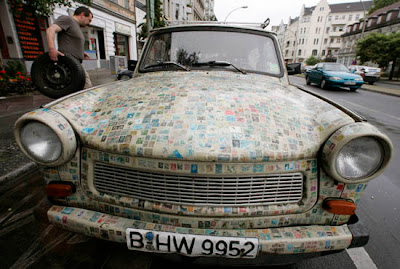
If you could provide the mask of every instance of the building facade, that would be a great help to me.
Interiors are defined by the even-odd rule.
[[[340,52],[338,56],[338,62],[342,63],[347,66],[357,63],[356,54],[356,45],[357,41],[361,39],[367,35],[372,32],[385,33],[393,33],[400,32],[400,2],[396,2],[396,3],[378,10],[373,13],[367,17],[365,26],[363,22],[358,22],[348,25],[345,32],[342,36],[343,41],[342,46]]]
[[[342,35],[345,31],[348,25],[352,24],[359,21],[365,16],[365,12],[370,9],[373,1],[365,1],[348,3],[334,4],[329,4],[327,0],[320,0],[316,6],[310,7],[303,6],[298,17],[294,19],[289,18],[289,22],[286,28],[282,50],[284,58],[288,63],[295,62],[303,62],[312,55],[318,58],[331,58],[336,61],[342,46]]]
[[[86,40],[84,49],[90,56],[90,60],[84,60],[83,64],[87,70],[102,68],[111,68],[112,64],[122,68],[127,66],[127,60],[137,60],[135,3],[134,0],[93,0],[92,4],[89,8],[93,14],[93,18],[91,25],[82,29]],[[62,7],[56,6],[51,17],[45,18],[37,17],[33,11],[25,10],[22,15],[14,14],[7,0],[0,0],[0,27],[1,59],[3,63],[9,60],[19,60],[24,62],[28,73],[35,58],[48,50],[45,31],[59,16],[63,15],[72,16],[79,3],[72,2],[70,7]]]

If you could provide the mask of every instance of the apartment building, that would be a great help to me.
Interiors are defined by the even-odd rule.
[[[206,8],[212,7],[212,15],[213,13],[213,0],[171,0],[163,0],[163,10],[165,18],[169,21],[198,21],[205,20],[206,14],[205,15]]]
[[[365,26],[363,22],[356,22],[347,26],[345,32],[342,36],[343,41],[341,49],[338,55],[338,62],[342,63],[347,66],[356,63],[356,42],[372,32],[385,33],[395,33],[400,31],[400,1],[393,4],[377,10],[373,13],[367,17]]]
[[[347,26],[361,20],[372,5],[372,1],[362,1],[347,3],[333,4],[329,4],[327,0],[320,0],[316,6],[308,7],[303,6],[298,17],[293,19],[289,18],[289,22],[286,28],[282,50],[284,58],[288,63],[295,62],[302,62],[312,55],[321,58],[330,58],[333,60],[337,59],[340,50],[342,46],[342,34],[345,33]]]

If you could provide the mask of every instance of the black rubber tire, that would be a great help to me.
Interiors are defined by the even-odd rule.
[[[51,98],[59,98],[72,93],[82,90],[85,84],[85,72],[81,63],[75,58],[67,54],[64,56],[58,56],[58,61],[56,62],[52,61],[47,52],[35,59],[31,69],[31,74],[32,80],[38,91]]]
[[[370,85],[373,85],[374,83],[375,82],[371,81],[367,83]]]
[[[306,83],[307,85],[311,85],[311,80],[310,82],[309,76],[306,76]]]

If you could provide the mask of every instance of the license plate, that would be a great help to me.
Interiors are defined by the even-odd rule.
[[[128,249],[132,250],[149,252],[164,253],[175,253],[190,256],[213,256],[229,258],[255,258],[258,252],[258,238],[248,238],[226,237],[201,235],[183,234],[155,231],[140,229],[127,228],[126,233],[126,237]]]
[[[348,81],[343,84],[347,85],[356,85],[356,82],[352,81]]]

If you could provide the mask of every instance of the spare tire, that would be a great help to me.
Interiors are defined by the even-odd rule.
[[[82,90],[85,84],[85,72],[81,63],[75,58],[67,54],[64,56],[58,56],[58,61],[52,61],[47,52],[35,59],[31,69],[31,78],[38,91],[51,98],[59,98],[72,93]]]

